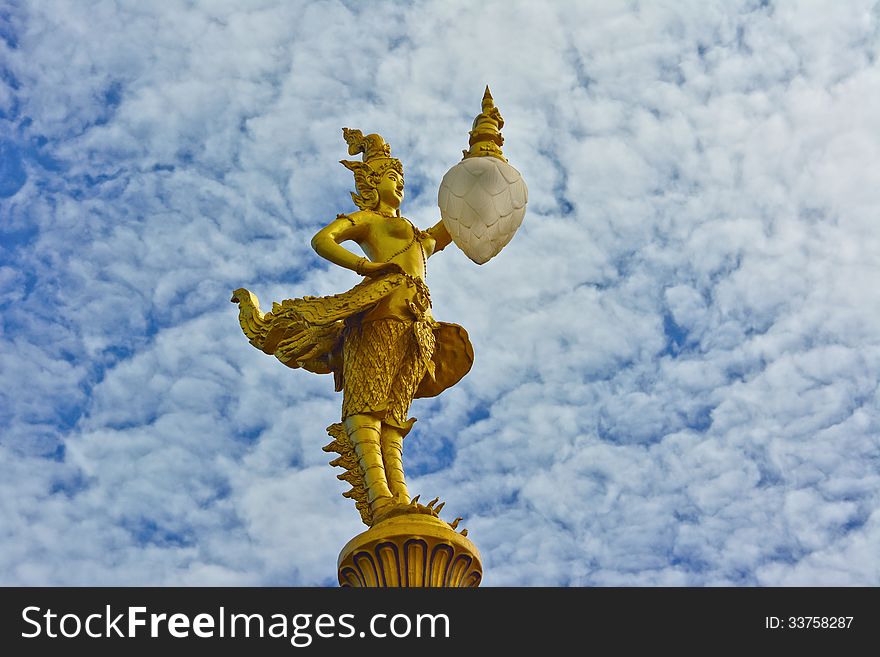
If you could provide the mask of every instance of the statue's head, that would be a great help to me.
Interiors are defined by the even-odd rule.
[[[343,128],[343,135],[348,145],[349,156],[363,153],[363,162],[341,160],[340,163],[353,172],[357,191],[350,193],[354,202],[361,210],[375,210],[382,199],[394,208],[398,208],[403,197],[403,170],[401,162],[397,159],[390,157],[390,147],[379,134],[363,135],[362,131]]]

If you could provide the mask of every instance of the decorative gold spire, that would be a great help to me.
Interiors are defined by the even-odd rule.
[[[463,159],[474,157],[482,157],[491,156],[507,162],[500,148],[504,141],[500,131],[505,123],[499,111],[496,107],[487,84],[482,101],[482,111],[474,120],[469,140],[469,150],[463,150]]]

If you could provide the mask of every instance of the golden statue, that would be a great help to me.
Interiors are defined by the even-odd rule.
[[[312,246],[320,256],[365,278],[345,293],[326,297],[304,297],[273,304],[272,312],[262,314],[257,298],[244,288],[235,291],[232,300],[240,305],[240,325],[252,344],[290,367],[334,375],[335,389],[343,393],[341,421],[327,428],[332,440],[324,449],[340,455],[330,464],[346,469],[339,477],[353,486],[343,495],[353,499],[364,523],[372,528],[354,539],[340,557],[340,584],[357,586],[478,585],[482,573],[478,550],[466,537],[467,531],[456,532],[460,517],[448,524],[438,517],[443,505],[434,500],[424,505],[409,496],[402,460],[403,442],[416,420],[407,416],[413,398],[434,396],[458,382],[471,368],[474,353],[466,331],[459,325],[435,321],[432,315],[430,295],[426,282],[428,260],[454,240],[444,221],[459,228],[449,211],[430,229],[422,231],[399,213],[405,190],[403,168],[381,136],[343,128],[349,155],[362,154],[362,161],[341,161],[354,175],[356,191],[351,194],[358,211],[339,215],[312,238]],[[482,113],[475,122],[471,146],[479,120],[478,142],[490,142],[485,153],[513,171],[501,155],[499,127],[504,124],[487,89]],[[347,241],[357,242],[366,257],[357,255],[340,244]],[[526,201],[522,198],[518,227]],[[490,216],[486,223],[501,224]]]

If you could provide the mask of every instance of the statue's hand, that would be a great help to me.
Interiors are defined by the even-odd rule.
[[[361,264],[358,269],[360,274],[369,277],[380,275],[393,272],[398,273],[403,273],[403,269],[397,263],[387,262],[378,262],[366,261]]]

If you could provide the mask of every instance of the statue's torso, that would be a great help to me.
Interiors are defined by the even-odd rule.
[[[365,222],[368,226],[367,234],[359,244],[372,262],[392,262],[398,264],[404,272],[415,279],[425,280],[427,259],[433,252],[437,242],[427,233],[419,230],[403,217],[388,218],[371,212],[361,212],[356,220]],[[430,309],[429,302],[419,290],[417,284],[399,289],[384,299],[373,309],[364,315],[362,321],[392,318],[408,321],[416,318],[411,303],[418,307],[427,305],[425,313],[430,319]]]

